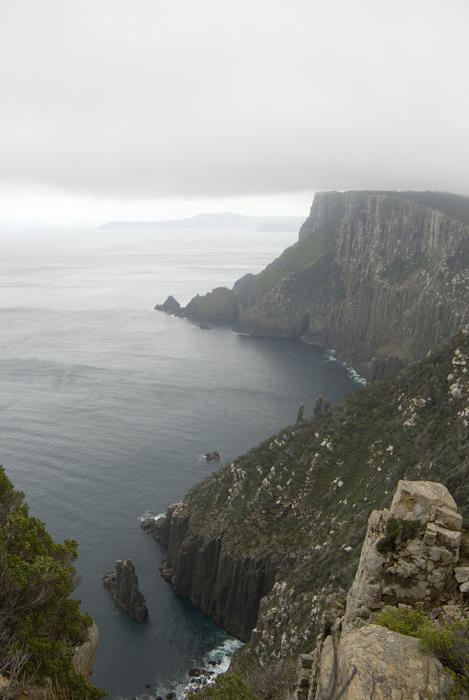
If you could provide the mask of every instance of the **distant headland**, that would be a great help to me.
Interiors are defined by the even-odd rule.
[[[250,229],[267,232],[284,231],[297,231],[305,217],[285,216],[250,216],[227,212],[221,213],[203,213],[187,218],[156,221],[114,221],[101,225],[100,229],[109,230],[132,229],[211,229],[215,228],[232,229]]]

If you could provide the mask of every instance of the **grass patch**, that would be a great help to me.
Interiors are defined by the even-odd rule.
[[[330,237],[322,233],[314,233],[299,241],[285,250],[280,257],[269,265],[250,282],[249,294],[262,293],[273,287],[280,282],[283,278],[292,273],[301,271],[311,267],[315,264],[327,253],[330,248]]]

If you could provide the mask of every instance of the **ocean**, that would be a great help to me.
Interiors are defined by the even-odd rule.
[[[44,521],[54,539],[73,538],[79,542],[76,595],[98,624],[101,639],[92,682],[109,690],[111,698],[153,698],[173,690],[181,696],[191,667],[220,659],[225,669],[229,654],[240,645],[187,601],[177,597],[158,574],[162,555],[159,546],[139,529],[140,517],[162,513],[217,467],[201,456],[209,450],[221,452],[221,464],[230,461],[295,419],[299,403],[305,403],[305,415],[310,415],[317,395],[324,394],[334,403],[358,386],[355,376],[323,350],[286,339],[248,337],[219,326],[205,331],[184,320],[153,311],[153,306],[172,294],[182,303],[221,284],[230,285],[246,272],[257,272],[297,238],[295,234],[242,231],[64,230],[3,232],[0,268],[0,461],[16,488],[24,492],[32,514]],[[149,623],[138,625],[125,617],[102,586],[101,574],[114,569],[116,559],[131,557],[149,608]]]

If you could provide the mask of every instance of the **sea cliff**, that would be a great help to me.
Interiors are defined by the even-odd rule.
[[[379,378],[417,359],[453,334],[468,321],[469,295],[469,199],[445,193],[419,192],[383,192],[352,191],[316,193],[309,216],[300,229],[299,240],[259,274],[243,276],[231,290],[219,288],[208,294],[196,297],[176,313],[199,322],[224,321],[238,330],[250,334],[296,337],[306,342],[336,349],[339,358],[352,364],[370,377]],[[166,310],[164,303],[155,308]]]
[[[166,521],[159,525],[160,539],[168,548],[163,572],[178,593],[186,596],[234,634],[249,642],[233,662],[247,678],[270,677],[273,683],[293,673],[298,654],[310,651],[315,645],[325,598],[331,591],[348,588],[355,573],[370,511],[387,505],[400,479],[427,479],[444,483],[450,490],[464,518],[469,517],[469,374],[469,336],[466,330],[419,362],[393,377],[364,387],[329,411],[282,430],[240,458],[222,468],[190,491],[184,500],[169,509]]]

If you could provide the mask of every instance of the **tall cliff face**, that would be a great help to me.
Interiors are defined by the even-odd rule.
[[[442,481],[451,491],[464,517],[469,518],[469,334],[464,332],[426,358],[392,378],[366,386],[329,411],[280,432],[196,486],[179,505],[170,508],[166,522],[159,527],[168,549],[165,574],[179,593],[187,596],[232,633],[250,641],[235,662],[247,673],[260,664],[266,676],[270,664],[283,667],[300,652],[313,649],[326,593],[349,586],[357,565],[370,510],[387,505],[399,479],[425,479]]]
[[[257,619],[259,602],[266,593],[270,591],[275,580],[278,560],[282,558],[279,553],[267,550],[247,554],[233,549],[224,532],[209,533],[204,529],[198,529],[188,504],[184,502],[170,507],[166,521],[169,531],[168,554],[162,569],[163,576],[172,583],[176,592],[190,599],[194,605],[202,609],[229,632],[245,641],[249,638]]]
[[[420,192],[352,192],[321,192],[315,195],[310,215],[300,229],[299,241],[257,275],[249,274],[239,280],[231,290],[220,288],[202,297],[198,296],[176,314],[200,321],[222,321],[230,323],[238,330],[252,334],[297,337],[309,343],[335,348],[340,358],[356,365],[366,374],[377,376],[422,357],[426,352],[454,334],[469,318],[469,199],[444,193]],[[374,357],[388,360],[372,371],[371,362]]]
[[[431,206],[431,196],[423,203],[412,200],[412,193],[400,193],[328,192],[315,195],[310,215],[300,230],[300,246],[313,239],[321,250],[312,264],[288,273],[277,283],[251,297],[252,303],[241,303],[237,328],[255,334],[294,335],[308,342],[335,348],[340,356],[352,362],[369,362],[373,356],[395,355],[405,363],[417,359],[455,332],[468,319],[469,285],[469,225]],[[441,206],[443,194],[433,204]],[[451,210],[451,197],[446,210]]]

